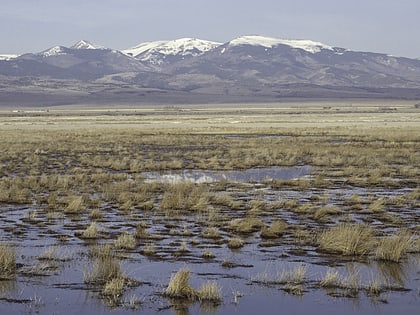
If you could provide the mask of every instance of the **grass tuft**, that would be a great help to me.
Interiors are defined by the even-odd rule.
[[[335,253],[352,256],[361,256],[369,254],[375,244],[375,241],[373,233],[373,229],[366,225],[360,224],[349,224],[341,223],[338,225],[330,228],[324,231],[319,235],[318,240],[319,249],[326,252]]]
[[[230,239],[229,240],[227,246],[231,249],[238,249],[243,247],[244,246],[244,242],[241,238],[235,237]]]
[[[222,301],[222,290],[219,286],[216,281],[208,281],[208,282],[202,285],[198,291],[198,297],[200,301],[211,302],[218,302]]]
[[[279,278],[278,282],[280,283],[284,283],[296,285],[299,285],[303,283],[307,270],[307,265],[303,264],[299,264],[301,265],[297,265],[294,269],[290,270],[285,270],[281,272]]]
[[[375,255],[375,259],[387,261],[398,262],[402,259],[410,247],[413,242],[412,234],[408,231],[401,231],[396,234],[391,236],[381,238],[376,249]]]
[[[181,268],[175,275],[172,275],[168,285],[164,292],[164,295],[171,298],[194,300],[198,299],[199,293],[190,286],[189,281],[191,273],[189,269],[185,268]]]
[[[268,228],[265,225],[261,230],[261,238],[266,239],[272,239],[277,238],[279,237],[285,233],[288,227],[288,225],[285,221],[281,220],[274,220]]]
[[[109,281],[115,278],[123,278],[123,274],[121,270],[120,265],[116,258],[114,253],[109,246],[101,246],[91,252],[95,260],[94,259],[92,270],[86,271],[84,277],[85,283],[98,284],[105,284]]]
[[[329,269],[328,269],[326,273],[324,278],[320,281],[320,286],[326,288],[332,288],[339,287],[341,280],[340,281],[340,276],[337,270]]]
[[[137,247],[137,243],[136,240],[133,235],[128,234],[127,232],[123,232],[123,233],[119,235],[117,239],[115,240],[114,244],[117,249],[126,249],[131,250],[136,248]]]
[[[112,297],[113,299],[117,299],[122,295],[124,288],[125,281],[126,281],[124,277],[116,277],[106,282],[103,290],[103,294],[106,296]]]
[[[99,231],[97,227],[97,223],[95,221],[91,223],[83,232],[80,237],[86,239],[94,239],[99,238]]]

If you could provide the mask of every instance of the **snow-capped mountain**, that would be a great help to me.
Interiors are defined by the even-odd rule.
[[[74,49],[106,49],[105,47],[100,45],[94,44],[86,40],[80,40],[80,41],[76,43],[72,46],[69,48]]]
[[[74,53],[73,49],[74,50],[106,50],[106,48],[102,46],[94,44],[88,41],[84,40],[80,40],[69,48],[64,46],[55,46],[39,53],[37,54],[46,57],[47,57],[63,55]]]
[[[153,65],[161,65],[168,62],[172,62],[192,57],[196,57],[221,45],[221,43],[191,38],[183,38],[169,41],[158,41],[142,43],[132,48],[124,50],[123,51],[126,55],[132,56],[141,61],[149,63]]]
[[[386,54],[367,52],[359,52],[332,46],[310,40],[296,40],[257,36],[243,36],[224,43],[188,38],[166,41],[147,42],[122,51],[113,50],[82,40],[70,47],[56,46],[39,53],[30,53],[0,61],[0,79],[22,77],[38,80],[53,80],[54,92],[65,86],[65,80],[80,81],[81,91],[91,85],[96,88],[109,85],[103,92],[87,93],[88,97],[107,100],[118,99],[155,101],[155,92],[165,96],[167,101],[173,101],[171,95],[182,95],[182,100],[192,98],[196,101],[201,96],[207,100],[208,96],[231,100],[238,98],[256,101],[260,98],[274,100],[284,97],[385,97],[420,98],[420,60],[391,56]],[[9,100],[17,101],[20,94],[10,96]],[[17,89],[14,83],[10,83],[9,90]],[[32,88],[43,85],[34,83]],[[0,88],[5,86],[9,83],[1,83]],[[43,91],[40,87],[38,92],[42,96]],[[143,92],[145,88],[153,92]]]
[[[39,53],[37,55],[44,57],[48,57],[55,56],[63,55],[67,54],[67,53],[69,49],[63,46],[55,46],[51,48],[50,48]]]
[[[243,36],[230,41],[228,44],[230,46],[239,46],[243,45],[260,46],[267,48],[272,48],[279,45],[285,45],[297,49],[301,49],[311,53],[317,53],[324,49],[333,50],[333,47],[326,45],[322,43],[309,40],[297,40],[279,39],[270,37],[256,36]]]
[[[41,76],[64,79],[89,80],[96,79],[109,74],[135,71],[147,71],[150,69],[135,59],[126,55],[119,51],[110,49],[82,40],[69,47],[61,46],[55,46],[38,53],[28,53],[11,60],[0,69],[0,73],[18,76]]]

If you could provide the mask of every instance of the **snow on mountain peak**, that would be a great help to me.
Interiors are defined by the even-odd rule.
[[[20,55],[10,54],[0,54],[0,61],[7,61],[18,57]]]
[[[322,43],[310,40],[298,40],[280,39],[268,37],[258,36],[244,36],[233,40],[229,42],[230,47],[231,46],[245,45],[262,46],[268,48],[272,48],[278,45],[286,45],[297,49],[301,49],[311,53],[317,53],[324,49],[333,50],[333,47],[326,45]]]
[[[162,41],[146,42],[129,49],[123,50],[125,54],[135,57],[142,55],[140,59],[144,61],[148,61],[152,63],[158,64],[162,62],[156,58],[156,54],[167,56],[173,56],[177,55],[186,56],[197,56],[218,46],[222,43],[190,38],[182,38],[178,39],[169,41]]]
[[[51,48],[40,53],[39,54],[44,57],[48,57],[62,55],[66,54],[65,49],[67,49],[63,46],[55,46]]]
[[[104,47],[99,45],[94,44],[86,40],[81,40],[75,44],[69,48],[73,49],[104,49]]]

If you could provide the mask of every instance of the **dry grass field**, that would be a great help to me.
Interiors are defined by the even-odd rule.
[[[361,307],[358,311],[368,314],[378,307],[389,313],[400,305],[418,305],[420,253],[420,110],[409,101],[345,101],[292,102],[273,104],[200,105],[112,108],[73,106],[14,111],[0,109],[0,312],[66,313],[63,308],[68,301],[79,306],[81,291],[88,297],[78,311],[95,314],[141,308],[145,313],[154,312],[185,314],[189,312],[230,314],[235,310],[247,315],[249,303],[258,303],[263,311],[270,312],[268,305],[286,305],[296,297],[307,310],[318,306],[311,301],[322,297],[332,310],[337,308],[328,298],[357,299]],[[352,307],[343,307],[344,314],[357,314]],[[274,304],[265,302],[270,296]]]

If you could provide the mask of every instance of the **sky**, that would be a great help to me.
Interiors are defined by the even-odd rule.
[[[143,42],[158,40],[169,40],[186,37],[190,37],[221,42],[225,42],[244,35],[259,35],[287,39],[309,39],[333,46],[359,51],[369,51],[414,58],[420,58],[420,0],[233,0],[0,0],[0,54],[20,54],[28,52],[39,52],[57,45],[70,46],[82,39],[110,48],[122,50],[135,46]]]

